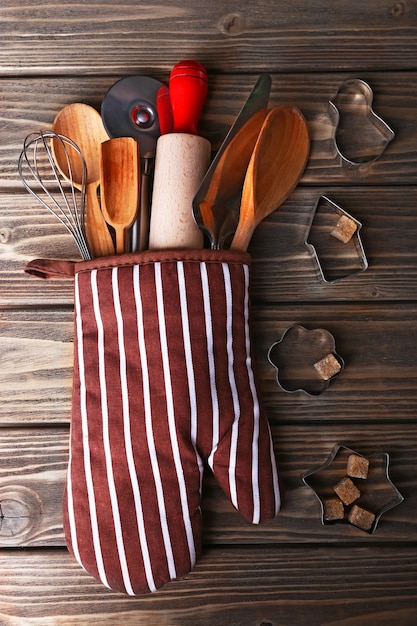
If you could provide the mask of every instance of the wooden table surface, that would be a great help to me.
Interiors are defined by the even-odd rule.
[[[27,3],[20,0],[3,0],[0,9],[0,421],[0,625],[129,624],[190,626],[411,625],[417,623],[417,327],[417,1],[387,2],[380,0],[261,1],[234,2],[177,0],[152,2],[95,0]],[[26,134],[50,127],[57,112],[68,103],[85,102],[99,109],[106,90],[124,75],[145,74],[166,82],[173,64],[190,57],[206,65],[209,75],[209,92],[200,124],[201,134],[211,140],[214,154],[261,71],[272,74],[271,107],[285,102],[298,106],[306,117],[312,141],[310,159],[300,184],[283,206],[260,225],[252,241],[252,316],[255,363],[271,427],[286,500],[275,520],[254,527],[240,517],[208,474],[203,484],[204,548],[201,560],[188,576],[147,597],[133,598],[110,592],[80,569],[66,550],[62,527],[61,501],[68,457],[73,333],[73,284],[67,280],[41,282],[25,275],[22,268],[32,258],[78,258],[75,246],[61,226],[26,193],[18,177],[17,161]],[[335,445],[341,443],[365,455],[389,453],[390,476],[405,500],[383,515],[372,535],[347,524],[322,525],[318,500],[301,478],[308,469],[324,462]],[[281,390],[266,355],[271,346],[291,325],[327,329],[346,365],[321,396]],[[351,78],[364,80],[373,88],[373,108],[396,134],[379,159],[366,168],[345,168],[334,151],[334,127],[328,105],[344,82]],[[315,260],[305,243],[314,210],[324,195],[362,223],[361,236],[369,268],[330,285],[321,281]],[[365,126],[362,137],[365,147],[370,134]]]

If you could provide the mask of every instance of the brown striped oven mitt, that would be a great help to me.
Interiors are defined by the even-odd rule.
[[[249,328],[249,254],[229,251],[191,250],[136,253],[76,263],[61,261],[32,261],[25,271],[44,277],[75,276],[75,313],[74,372],[69,464],[64,499],[64,528],[68,547],[82,567],[109,588],[131,595],[145,594],[190,571],[200,554],[202,530],[200,503],[203,468],[208,465],[231,502],[244,517],[254,524],[277,515],[280,503],[277,474],[268,421],[261,407],[253,374]]]

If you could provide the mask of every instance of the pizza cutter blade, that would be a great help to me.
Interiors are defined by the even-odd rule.
[[[121,137],[133,137],[138,142],[141,159],[141,185],[139,225],[137,221],[132,228],[132,238],[131,247],[132,251],[146,249],[148,245],[151,179],[153,175],[156,142],[160,134],[160,128],[156,106],[156,101],[159,88],[163,85],[160,81],[150,77],[141,75],[132,75],[120,79],[109,88],[102,102],[101,113],[104,126],[110,138]]]

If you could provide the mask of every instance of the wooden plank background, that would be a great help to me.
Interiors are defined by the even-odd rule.
[[[202,5],[191,0],[168,2],[155,1],[150,4],[137,0],[127,0],[121,5],[110,0],[91,0],[86,4],[75,4],[70,0],[63,0],[58,6],[48,0],[38,1],[34,7],[21,0],[4,0],[2,7],[4,35],[0,61],[4,74],[22,76],[34,73],[46,75],[57,74],[61,75],[101,73],[106,68],[116,73],[126,73],[127,67],[134,73],[148,73],[160,68],[172,68],[172,57],[195,58],[214,71],[245,73],[249,71],[333,71],[339,69],[415,69],[417,46],[415,35],[416,1],[386,3],[379,0],[363,2],[320,0],[278,3],[267,1],[242,2],[230,7],[217,0]]]
[[[330,307],[323,303],[316,305],[278,303],[260,309],[258,305],[253,308],[252,323],[256,370],[270,421],[274,423],[299,420],[340,422],[361,421],[374,422],[389,421],[414,422],[417,409],[417,376],[414,347],[417,341],[414,303],[403,303],[378,305],[337,303]],[[9,309],[2,312],[0,319],[2,362],[9,367],[2,369],[0,384],[2,399],[0,406],[0,424],[40,425],[69,423],[72,375],[73,311],[65,309],[39,309],[19,310]],[[346,363],[342,374],[335,378],[323,394],[313,397],[303,392],[285,393],[278,384],[276,370],[266,357],[272,345],[281,338],[286,329],[299,323],[308,329],[323,328],[334,335],[337,351]]]
[[[117,623],[176,626],[363,626],[414,625],[417,621],[417,501],[415,482],[417,467],[417,329],[417,1],[398,2],[346,0],[208,2],[128,0],[40,1],[2,0],[0,14],[0,623],[9,626],[107,624]],[[186,57],[201,61],[209,71],[209,92],[200,123],[200,132],[211,141],[214,155],[261,71],[272,73],[271,106],[289,102],[299,107],[306,117],[312,142],[309,163],[296,192],[258,228],[251,242],[253,339],[256,369],[271,425],[286,500],[278,518],[255,528],[238,515],[209,474],[204,480],[204,547],[202,559],[187,577],[146,598],[126,598],[108,591],[79,568],[64,548],[61,501],[67,463],[72,374],[73,290],[72,280],[39,281],[24,274],[24,266],[32,258],[79,258],[76,247],[61,226],[23,190],[16,166],[26,134],[50,127],[57,112],[69,102],[84,102],[98,109],[108,88],[123,75],[145,74],[166,82],[173,64]],[[366,454],[390,453],[390,476],[404,497],[404,503],[383,515],[372,537],[348,525],[322,526],[317,498],[302,481],[302,473],[323,462],[338,442]],[[320,397],[282,391],[267,357],[269,349],[293,323],[331,331],[346,368]],[[350,78],[361,78],[373,88],[373,109],[394,130],[395,138],[375,164],[352,169],[341,166],[334,144],[335,127],[328,107],[341,85]],[[369,269],[330,285],[320,280],[317,263],[305,243],[316,205],[324,195],[362,222],[361,234]]]
[[[128,625],[159,626],[162,615],[165,623],[175,626],[193,626],[204,623],[216,626],[251,624],[266,626],[285,624],[310,624],[314,626],[344,624],[390,626],[394,623],[411,626],[415,621],[415,573],[417,564],[415,554],[406,547],[399,547],[394,553],[388,548],[355,546],[336,555],[335,551],[320,547],[298,549],[289,547],[246,549],[208,548],[194,570],[181,581],[174,581],[169,588],[160,591],[158,597],[134,598],[124,600],[100,586],[89,576],[79,570],[67,553],[59,550],[47,553],[29,549],[21,554],[0,554],[0,564],[4,581],[0,589],[0,617],[6,625],[23,626],[56,624],[60,626],[83,626],[90,623],[93,615],[96,623],[112,625],[119,620]],[[15,604],[15,584],[26,591],[24,603]],[[45,607],[54,619],[45,618]],[[395,597],[401,597],[401,606],[397,606]],[[289,575],[290,563],[294,571]]]
[[[268,217],[258,228],[253,237],[249,250],[252,256],[253,268],[252,293],[254,300],[267,303],[307,301],[364,301],[376,303],[387,301],[415,301],[417,297],[417,216],[415,210],[417,199],[416,187],[365,187],[322,187],[299,187],[277,212]],[[67,279],[41,282],[23,274],[27,262],[37,257],[54,258],[78,258],[77,250],[70,236],[50,213],[37,207],[28,194],[0,194],[0,233],[3,237],[0,246],[0,276],[2,283],[0,301],[4,306],[73,305],[73,282]],[[333,283],[322,283],[317,263],[306,243],[311,220],[318,202],[323,195],[329,198],[364,224],[360,232],[369,266],[367,270]]]
[[[364,430],[362,424],[337,424],[312,426],[305,423],[301,425],[280,424],[272,427],[272,431],[283,485],[285,490],[283,511],[278,517],[259,526],[252,526],[237,514],[212,477],[208,475],[205,480],[203,501],[205,540],[209,545],[282,544],[289,542],[315,544],[369,544],[369,535],[348,525],[324,526],[320,524],[320,507],[315,495],[302,481],[302,475],[326,461],[336,444],[341,442],[365,455],[379,454],[389,448],[391,459],[391,477],[405,499],[401,506],[384,514],[371,543],[417,541],[417,529],[412,517],[417,505],[417,495],[413,487],[413,470],[417,457],[417,425],[411,424],[401,425],[401,433],[390,424],[377,424]],[[64,546],[61,512],[57,504],[62,496],[68,453],[68,430],[64,428],[25,429],[3,428],[1,434],[2,464],[0,475],[2,496],[13,493],[2,507],[4,516],[0,537],[2,547]],[[19,511],[33,511],[33,515],[15,514]],[[405,449],[404,436],[411,442]]]
[[[343,71],[332,73],[277,73],[269,69],[272,79],[270,107],[286,102],[300,107],[307,120],[312,140],[310,160],[302,181],[311,184],[339,184],[347,181],[356,185],[374,184],[391,185],[415,184],[417,176],[413,163],[417,152],[417,96],[413,87],[413,72]],[[121,76],[107,72],[102,75],[69,77],[25,76],[20,79],[1,77],[0,84],[4,95],[0,103],[2,123],[2,143],[0,180],[2,185],[8,187],[18,179],[16,163],[25,135],[43,128],[50,128],[56,114],[66,104],[76,101],[84,102],[99,109],[106,92]],[[353,78],[367,81],[373,90],[373,109],[395,132],[395,140],[390,143],[381,157],[370,167],[363,166],[359,173],[340,166],[334,147],[333,139],[335,128],[329,109],[329,101],[334,99],[338,90],[345,81]],[[232,73],[223,74],[221,66],[209,74],[210,88],[199,126],[201,134],[211,140],[213,151],[216,151],[258,77],[265,67],[242,74]],[[139,71],[127,66],[123,75],[148,74],[161,81],[167,81],[170,73],[156,69],[148,73],[143,66]],[[177,59],[178,52],[170,52]]]

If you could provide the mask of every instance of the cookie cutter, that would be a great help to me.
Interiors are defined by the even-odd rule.
[[[387,146],[395,137],[394,131],[374,111],[372,107],[373,101],[373,92],[369,84],[360,79],[351,79],[342,83],[333,99],[329,101],[329,113],[332,120],[334,129],[333,140],[337,155],[343,166],[350,168],[366,168],[380,158]],[[368,139],[364,144],[364,137]]]
[[[293,392],[300,391],[313,396],[322,394],[328,387],[331,380],[343,370],[344,362],[341,356],[337,354],[333,335],[327,330],[318,328],[309,330],[301,325],[296,324],[286,329],[280,339],[271,346],[268,352],[268,360],[276,368],[276,379],[279,386],[286,392]]]
[[[346,446],[338,443],[323,464],[311,469],[302,476],[302,480],[314,493],[320,504],[322,525],[348,524],[370,534],[374,533],[381,517],[384,513],[402,503],[404,498],[389,477],[389,456],[386,452],[368,455],[366,457]],[[333,487],[342,479],[346,477],[347,471],[347,462],[350,455],[365,459],[370,463],[366,478],[351,478],[360,493],[359,497],[349,505],[344,505],[343,517],[331,520],[326,517],[325,503],[331,498],[337,497]],[[349,520],[351,511],[355,505],[370,514],[367,527],[358,525]]]
[[[326,196],[320,196],[311,220],[305,243],[312,253],[318,267],[321,279],[327,283],[332,283],[368,269],[368,263],[359,232],[362,227],[361,223]]]

